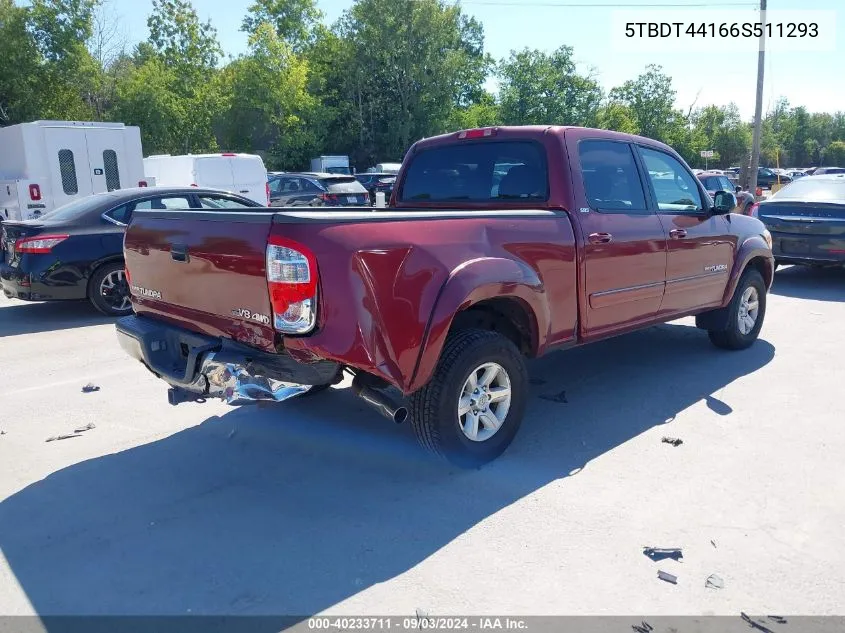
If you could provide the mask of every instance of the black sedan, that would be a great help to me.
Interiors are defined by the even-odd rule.
[[[275,207],[292,206],[329,206],[333,207],[348,206],[365,206],[369,200],[369,193],[352,175],[320,173],[282,173],[268,176],[268,184],[270,192],[271,206]]]
[[[772,249],[777,263],[805,264],[819,266],[845,266],[845,174],[842,175],[816,176],[799,179],[778,191],[770,198],[754,206],[751,212],[764,223],[772,235],[773,245]]]
[[[123,249],[123,235],[134,211],[142,209],[233,210],[260,207],[257,203],[237,195],[210,189],[195,188],[155,187],[119,190],[94,195],[72,202],[37,219],[0,223],[0,282],[6,297],[32,301],[88,299],[100,311],[109,315],[124,315],[131,312],[127,280],[124,272]]]

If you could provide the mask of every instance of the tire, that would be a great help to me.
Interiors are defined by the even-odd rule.
[[[521,424],[527,402],[528,376],[524,357],[509,339],[496,332],[474,329],[468,329],[449,335],[434,373],[429,383],[409,397],[412,427],[422,447],[461,468],[475,468],[492,461],[503,453],[511,443]],[[479,400],[474,400],[471,392],[464,396],[464,389],[469,383],[471,374],[475,374],[480,391]],[[488,393],[480,381],[487,376],[486,371],[497,372],[486,388],[501,397],[497,401],[487,402]],[[462,399],[480,407],[481,414],[475,415],[474,408],[459,416],[459,404]],[[509,384],[509,402],[501,398]],[[474,427],[476,440],[470,439]],[[471,415],[477,422],[477,426],[472,425]]]
[[[129,289],[126,281],[123,262],[111,262],[96,269],[89,282],[88,289],[88,299],[97,310],[109,316],[124,316],[132,313],[132,307],[129,298]],[[108,282],[112,282],[115,290],[107,292]]]
[[[766,309],[766,286],[760,273],[755,269],[748,269],[743,274],[735,290],[731,301],[727,308],[727,326],[726,330],[708,332],[711,343],[720,348],[730,350],[740,350],[748,348],[757,340],[764,321]],[[753,319],[753,326],[745,332],[740,322],[740,312],[745,309],[746,298],[752,301],[756,294],[757,312]],[[752,317],[752,313],[748,311],[748,317]]]

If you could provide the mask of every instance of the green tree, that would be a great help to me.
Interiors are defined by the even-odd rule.
[[[537,50],[526,49],[518,52],[512,52],[509,58],[500,64],[498,73],[501,81],[500,96],[501,117],[506,124],[520,125],[529,124],[545,124],[595,126],[603,91],[594,79],[578,73],[573,58],[573,49],[568,46],[562,46],[550,54]]]
[[[677,128],[677,114],[674,109],[676,93],[672,86],[671,78],[663,72],[659,65],[649,65],[643,74],[610,91],[609,100],[614,103],[620,103],[628,108],[640,134],[646,137],[664,141],[668,140],[673,127]]]
[[[15,5],[14,0],[0,0],[0,125],[13,124],[37,118],[41,103],[38,97],[42,87],[39,80],[41,73],[40,52],[34,38],[27,28],[27,9]]]
[[[319,140],[312,132],[309,124],[313,119],[317,103],[315,98],[307,92],[308,82],[308,62],[295,55],[288,44],[278,36],[272,25],[265,23],[258,27],[250,39],[250,53],[230,63],[221,75],[222,92],[225,104],[221,124],[223,141],[227,146],[243,150],[270,149],[270,167],[291,169],[305,164],[311,153],[317,151]]]
[[[288,43],[295,52],[299,52],[314,43],[319,31],[318,26],[324,14],[317,8],[315,0],[255,0],[248,10],[248,14],[243,21],[241,30],[254,35],[263,23],[269,23],[275,30],[277,37]]]
[[[451,131],[495,126],[502,123],[500,108],[492,94],[484,93],[477,98],[477,102],[466,106],[460,106],[454,109],[447,122],[446,128]]]
[[[833,141],[824,149],[824,163],[829,166],[841,166],[845,165],[845,141]]]
[[[118,101],[113,111],[126,122],[138,125],[142,128],[146,142],[145,149],[175,153],[209,151],[218,148],[212,125],[223,106],[223,99],[216,85],[216,64],[222,52],[216,37],[216,31],[208,22],[201,23],[191,3],[184,0],[153,0],[153,11],[148,19],[150,39],[138,46],[135,56],[137,66],[123,78],[116,88]],[[157,104],[156,108],[150,107],[151,102]]]
[[[444,131],[447,127],[454,109],[481,94],[489,59],[483,53],[483,34],[480,24],[465,17],[459,6],[440,0],[359,0],[344,15],[338,29],[339,42],[331,49],[346,63],[339,70],[341,84],[336,94],[347,100],[351,107],[338,109],[338,113],[349,117],[345,124],[348,139],[355,139],[355,144],[350,150],[361,163],[401,158],[411,143],[420,138]]]
[[[597,127],[631,134],[639,134],[639,129],[632,111],[629,107],[619,103],[609,102],[599,108],[597,115]]]

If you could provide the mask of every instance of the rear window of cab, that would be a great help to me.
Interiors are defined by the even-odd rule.
[[[548,173],[545,150],[541,144],[533,141],[464,141],[447,145],[440,145],[418,151],[410,158],[398,198],[401,202],[411,203],[465,201],[534,202],[547,201],[549,196]]]

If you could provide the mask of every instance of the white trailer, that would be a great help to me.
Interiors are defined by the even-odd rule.
[[[311,160],[311,172],[318,173],[346,174],[351,175],[349,156],[320,156]]]
[[[191,186],[214,188],[239,194],[263,205],[269,205],[269,187],[266,168],[261,157],[253,154],[223,153],[217,154],[177,155],[156,155],[145,158],[143,164],[146,177],[158,185]]]
[[[0,221],[30,219],[43,215],[73,200],[93,194],[118,189],[147,185],[143,172],[143,154],[139,127],[116,123],[69,121],[36,121],[0,128]]]

